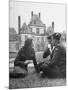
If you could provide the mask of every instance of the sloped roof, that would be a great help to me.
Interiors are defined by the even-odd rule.
[[[20,37],[17,35],[10,35],[9,37],[9,41],[20,41]]]
[[[24,30],[27,30],[28,28],[28,27],[25,22],[24,22],[22,26],[23,31]]]
[[[29,25],[30,26],[39,26],[44,27],[45,26],[41,20],[38,15],[34,14],[31,18]]]
[[[9,35],[13,35],[17,34],[14,28],[9,28]]]
[[[14,28],[9,28],[9,41],[19,41],[20,39],[19,35],[17,34]]]
[[[54,33],[54,31],[52,27],[53,26],[49,26],[47,29],[47,34],[50,35]]]
[[[30,33],[30,29],[26,23],[24,22],[21,29],[21,33]]]

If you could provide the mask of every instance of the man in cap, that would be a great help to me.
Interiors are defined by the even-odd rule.
[[[46,58],[50,55],[51,58],[51,54],[53,49],[53,45],[51,43],[52,39],[52,35],[51,35],[47,37],[48,42],[48,46],[43,54],[43,58]]]
[[[42,76],[46,76],[50,78],[63,78],[61,77],[65,78],[66,76],[66,52],[65,48],[61,45],[60,41],[61,35],[60,33],[53,33],[55,34],[51,35],[52,40],[51,43],[54,47],[54,51],[53,49],[51,56],[51,59],[49,61],[51,62],[47,63],[45,61],[45,63],[40,66],[42,67],[40,67],[42,71],[43,71]]]
[[[42,71],[42,69],[40,68],[45,62],[49,62],[49,60],[48,59],[51,58],[51,54],[53,49],[53,45],[51,44],[52,36],[51,38],[52,34],[51,34],[47,37],[48,43],[48,47],[47,45],[46,49],[43,54],[43,58],[46,58],[47,60],[46,61],[42,61],[38,63],[38,66],[40,70],[41,71]],[[39,72],[41,73],[43,72],[41,72]]]

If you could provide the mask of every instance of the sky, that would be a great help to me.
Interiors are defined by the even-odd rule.
[[[62,31],[66,30],[66,8],[65,4],[58,4],[44,3],[29,2],[16,1],[10,0],[9,7],[9,23],[10,21],[9,27],[14,27],[17,33],[18,31],[18,16],[21,16],[21,28],[24,22],[26,22],[27,26],[29,24],[31,17],[31,12],[32,10],[34,14],[38,14],[40,11],[41,17],[41,19],[44,24],[46,24],[46,28],[52,24],[52,22],[53,20],[55,25],[54,28],[55,32],[64,32]]]

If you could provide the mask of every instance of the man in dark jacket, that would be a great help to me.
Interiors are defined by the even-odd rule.
[[[48,46],[43,54],[43,58],[46,58],[50,55],[51,58],[51,53],[53,49],[53,45],[51,43],[52,39],[51,35],[47,37],[49,48]]]
[[[49,55],[51,59],[51,55],[53,47],[51,43],[52,38],[50,34],[47,38],[48,42],[48,46],[50,47],[47,47],[43,54],[43,58],[47,58]],[[41,72],[41,67],[40,69],[41,65],[42,65],[46,62],[43,62],[45,61],[41,62],[38,64],[38,66]]]
[[[60,40],[61,34],[57,33],[54,33],[52,36],[52,40],[51,44],[54,46],[54,50],[52,52],[51,59],[49,61],[51,62],[46,63],[46,62],[42,65],[40,66],[42,67],[40,67],[43,72],[42,76],[46,76],[50,78],[63,78],[61,77],[65,78],[66,76],[66,52],[65,48],[61,45]]]

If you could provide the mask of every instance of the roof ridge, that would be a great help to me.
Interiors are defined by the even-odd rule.
[[[44,26],[43,22],[42,21],[37,14],[34,14],[31,18],[31,19],[28,25],[33,25]]]

